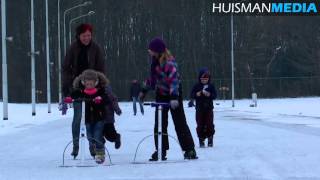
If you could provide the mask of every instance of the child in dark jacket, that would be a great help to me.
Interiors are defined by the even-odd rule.
[[[191,101],[189,102],[189,106],[190,108],[193,104],[193,99],[195,99],[196,103],[196,117],[197,127],[196,129],[199,140],[199,144],[201,148],[205,146],[204,142],[207,137],[208,139],[208,146],[211,147],[213,146],[213,137],[215,133],[214,117],[213,108],[214,108],[213,104],[213,100],[216,99],[217,94],[214,85],[210,83],[210,73],[208,69],[206,68],[202,68],[199,73],[199,82],[193,86],[191,93]]]
[[[118,149],[120,148],[121,144],[121,135],[116,131],[114,123],[115,123],[114,113],[118,115],[119,117],[122,113],[118,103],[118,99],[116,95],[112,92],[112,90],[110,86],[108,86],[105,88],[106,94],[107,96],[110,101],[110,103],[109,104],[105,106],[106,113],[105,118],[105,122],[103,134],[106,139],[107,140],[115,143],[115,148]]]
[[[103,134],[104,126],[105,122],[104,119],[106,112],[105,107],[109,102],[108,98],[105,92],[105,87],[107,86],[108,82],[107,78],[101,73],[90,69],[85,71],[73,80],[73,86],[74,90],[71,96],[74,100],[80,99],[81,100],[85,100],[85,121],[87,136],[90,145],[89,148],[91,155],[95,157],[97,163],[103,163],[105,158],[105,152]]]

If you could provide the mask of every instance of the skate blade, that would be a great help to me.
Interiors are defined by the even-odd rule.
[[[94,161],[98,164],[102,164],[106,161],[102,160],[104,161],[98,161],[100,160],[96,161],[98,160]]]
[[[97,165],[61,165],[58,167],[65,168],[70,168],[83,167],[96,167],[100,165],[95,164]]]
[[[81,168],[84,167],[82,168],[91,167],[108,166],[112,166],[112,164],[103,164],[105,163],[99,164],[96,163],[92,164],[83,164],[69,165],[61,165],[57,167],[64,168]]]
[[[156,161],[147,161],[141,162],[143,161],[139,162],[132,162],[132,164],[163,164],[178,163],[185,163],[190,161],[188,160],[166,160],[160,161],[162,160],[158,161],[160,160]]]
[[[63,164],[58,167],[66,167],[64,168],[73,167],[90,167],[105,166],[109,166],[112,164],[108,163],[104,162],[106,161],[99,161],[99,163],[94,159],[89,158],[91,159],[86,158],[82,163],[80,159],[72,160],[67,160],[63,163],[65,164]]]
[[[197,157],[193,158],[186,158],[184,159],[188,161],[193,160],[197,160],[199,158]]]

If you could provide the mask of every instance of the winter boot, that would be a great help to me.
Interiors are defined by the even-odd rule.
[[[158,159],[158,152],[156,151],[151,155],[151,159],[150,157],[149,161],[158,161],[159,157]],[[164,161],[168,159],[166,157],[167,153],[166,155],[166,151],[165,149],[162,153],[162,160]]]
[[[100,164],[104,163],[105,159],[105,154],[104,150],[97,150],[96,153],[95,159],[96,163]]]
[[[199,144],[200,148],[204,148],[205,146],[204,139],[200,138],[199,139]]]
[[[162,158],[161,156],[162,160],[163,161],[167,160],[166,154],[167,155],[166,151],[165,149],[162,153]]]
[[[115,141],[115,149],[119,149],[121,145],[121,135],[119,134],[117,134],[117,137]]]
[[[74,145],[73,148],[73,152],[72,150],[71,156],[75,157],[73,158],[75,159],[78,155],[79,149],[79,145]]]
[[[185,151],[184,155],[184,159],[189,159],[190,160],[194,159],[198,159],[197,154],[196,156],[196,152],[193,148],[192,150],[186,151]]]
[[[95,157],[96,155],[96,148],[95,144],[90,144],[89,146],[89,150],[92,157]]]
[[[213,147],[213,136],[212,136],[208,138],[208,147]]]
[[[148,160],[151,161],[158,161],[158,152],[156,151],[150,156],[152,157]]]

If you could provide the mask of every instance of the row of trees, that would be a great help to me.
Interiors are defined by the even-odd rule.
[[[142,80],[148,75],[149,59],[146,51],[149,40],[156,36],[162,36],[167,43],[169,48],[176,57],[182,76],[185,95],[186,97],[192,85],[197,81],[197,70],[204,65],[210,68],[217,88],[228,86],[231,90],[230,41],[230,16],[214,16],[211,12],[211,0],[200,1],[194,0],[165,0],[161,1],[139,0],[95,0],[90,7],[73,11],[67,18],[67,22],[72,18],[93,9],[97,14],[82,20],[93,23],[95,40],[102,46],[106,54],[106,72],[117,95],[123,100],[128,99],[130,83],[132,79]],[[319,17],[279,16],[266,17],[260,16],[234,16],[234,33],[236,93],[236,98],[247,98],[255,90],[260,97],[288,97],[320,95],[319,60],[320,53],[319,49],[320,31]],[[30,13],[29,2],[8,1],[8,35],[14,36],[14,43],[8,44],[9,92],[9,102],[30,102],[30,59],[27,55],[30,48],[29,17]],[[36,1],[36,47],[41,53],[37,60],[37,87],[39,94],[38,101],[46,101],[45,54],[45,33],[44,2]],[[53,99],[57,100],[58,95],[57,38],[57,1],[50,1],[50,34],[51,58],[53,62],[51,75]],[[79,0],[61,0],[62,11],[83,2]],[[26,87],[22,93],[20,86]],[[229,91],[226,97],[230,97]]]

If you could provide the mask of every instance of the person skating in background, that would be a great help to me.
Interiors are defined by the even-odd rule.
[[[144,110],[143,105],[140,99],[139,98],[139,94],[141,90],[141,86],[139,82],[137,80],[133,80],[131,84],[130,91],[130,97],[133,102],[133,107],[134,115],[138,114],[137,113],[137,109],[136,105],[137,101],[140,107],[140,110],[142,115],[144,114]]]
[[[205,147],[205,142],[204,144],[206,137],[208,140],[208,146],[211,147],[213,146],[213,139],[215,132],[214,118],[214,114],[213,107],[214,109],[213,101],[217,96],[216,90],[214,85],[210,83],[211,76],[209,71],[208,68],[202,68],[199,72],[198,80],[199,82],[194,85],[191,91],[191,92],[190,96],[191,100],[189,103],[189,107],[193,107],[193,100],[197,101],[196,102],[196,117],[197,127],[196,129],[199,140],[199,146],[201,147]]]
[[[105,76],[101,73],[90,69],[84,71],[74,80],[73,85],[74,90],[70,96],[74,99],[85,99],[85,121],[87,136],[90,145],[89,147],[91,155],[95,157],[97,163],[103,163],[105,159],[105,151],[104,144],[103,133],[105,122],[106,109],[105,108],[110,101],[107,96],[105,90],[109,82]]]
[[[121,144],[121,135],[116,131],[115,126],[115,119],[114,114],[117,114],[119,117],[122,113],[118,103],[118,99],[116,95],[112,92],[112,90],[110,86],[108,86],[105,88],[106,94],[107,96],[110,102],[110,103],[105,106],[106,112],[105,118],[105,122],[103,134],[106,140],[110,141],[115,143],[115,148],[118,149],[120,148]]]
[[[80,75],[84,70],[89,69],[93,69],[105,74],[104,61],[105,61],[104,57],[103,52],[97,43],[92,40],[93,27],[89,24],[80,24],[76,29],[76,39],[70,46],[66,53],[62,68],[62,84],[63,96],[65,101],[70,102],[71,100],[72,83],[76,77]],[[73,150],[71,155],[75,157],[78,155],[79,147],[80,121],[81,123],[82,106],[81,102],[73,102],[73,106],[74,112],[72,124]]]
[[[156,102],[168,103],[171,107],[164,108],[162,111],[162,141],[163,145],[162,154],[162,159],[166,161],[166,152],[169,148],[169,142],[167,133],[168,119],[168,111],[170,110],[172,117],[179,142],[181,147],[184,152],[185,159],[197,159],[194,142],[189,128],[187,124],[182,102],[182,88],[180,84],[179,74],[177,69],[177,65],[173,56],[171,55],[164,42],[161,38],[154,38],[149,44],[148,50],[151,60],[150,77],[145,81],[145,86],[139,96],[140,99],[144,99],[145,96],[148,90],[153,89],[156,93]],[[158,161],[157,145],[158,125],[155,120],[154,133],[156,151],[151,155],[150,161]],[[157,110],[155,116],[157,119]]]

